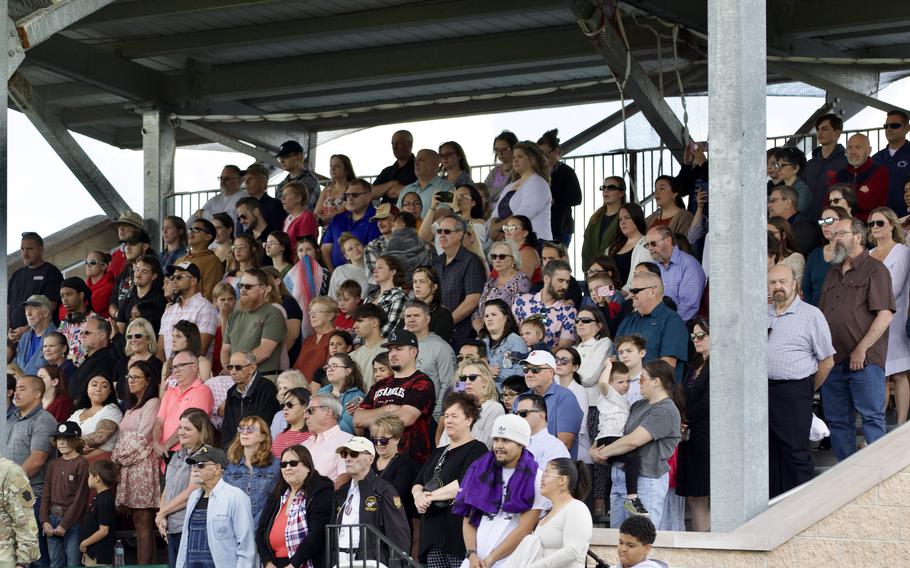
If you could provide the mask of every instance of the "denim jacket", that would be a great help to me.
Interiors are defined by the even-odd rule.
[[[362,400],[366,397],[362,390],[352,387],[343,392],[339,400],[342,406],[342,415],[338,421],[338,425],[343,431],[353,435],[354,434],[353,417],[347,410],[347,405],[353,400],[358,397]],[[332,394],[333,388],[332,384],[328,384],[319,389],[319,394]]]
[[[249,467],[242,461],[238,463],[229,463],[225,470],[223,478],[225,482],[240,489],[250,497],[251,509],[253,515],[254,527],[258,525],[260,516],[268,496],[273,490],[280,474],[278,459],[270,456],[271,462],[266,466],[254,466],[251,472]]]
[[[210,494],[206,517],[207,540],[213,560],[217,566],[227,566],[241,568],[254,568],[258,565],[254,537],[254,531],[249,499],[243,491],[228,484],[222,479],[217,484]],[[187,538],[182,538],[176,563],[177,568],[187,567]],[[191,515],[202,494],[201,488],[191,492],[186,506],[187,518]]]
[[[522,376],[524,375],[518,363],[528,355],[528,348],[522,339],[516,333],[509,333],[495,348],[490,346],[493,344],[490,338],[484,338],[483,340],[487,348],[487,357],[490,366],[498,366],[500,369],[496,379],[497,386],[500,390],[503,382],[506,378],[516,375]],[[507,367],[503,365],[503,361],[504,355],[508,352],[511,357],[511,365]]]

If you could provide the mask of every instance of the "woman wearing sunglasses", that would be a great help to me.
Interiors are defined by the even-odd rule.
[[[523,215],[513,215],[507,219],[501,227],[506,241],[511,241],[519,248],[520,259],[516,260],[516,267],[530,279],[532,284],[542,283],[542,274],[541,261],[538,252],[538,236],[533,229],[530,219]],[[499,275],[494,270],[491,274],[492,279]]]
[[[488,365],[482,361],[465,360],[459,366],[450,383],[456,385],[456,389],[461,389],[481,405],[481,413],[471,427],[471,434],[474,439],[484,443],[488,448],[492,449],[492,427],[497,417],[506,413],[500,403],[494,375]],[[437,446],[443,446],[449,444],[450,440],[445,429],[437,428]]]
[[[417,514],[411,489],[414,483],[418,469],[417,464],[407,455],[399,452],[399,446],[404,430],[404,424],[398,416],[392,415],[380,418],[370,426],[369,433],[376,450],[376,458],[371,467],[375,473],[394,487],[401,498],[409,524],[412,528],[412,543],[416,543],[419,526],[416,522]],[[412,555],[416,556],[416,549],[411,551]]]
[[[710,328],[705,320],[697,319],[693,322],[691,338],[696,354],[686,374],[682,384],[685,403],[685,412],[683,418],[683,426],[687,433],[683,434],[683,440],[678,447],[676,482],[676,494],[681,497],[686,497],[692,516],[692,530],[699,532],[710,532],[709,481],[709,382]]]
[[[92,310],[99,314],[107,314],[109,310],[109,300],[114,287],[115,281],[113,274],[108,270],[111,260],[111,255],[105,252],[96,250],[87,254],[85,261],[86,283],[91,291],[91,298]],[[61,304],[61,320],[66,316]]]
[[[821,213],[821,217],[817,221],[826,242],[823,246],[817,247],[808,255],[802,283],[803,300],[815,306],[819,303],[823,283],[830,267],[834,251],[834,236],[833,225],[836,221],[849,216],[848,212],[842,208],[834,205],[826,207]]]
[[[156,357],[157,343],[157,338],[151,323],[143,318],[137,318],[129,323],[126,330],[125,337],[124,358],[119,358],[114,370],[114,375],[117,381],[116,388],[118,399],[122,401],[127,400],[129,393],[127,381],[128,369],[136,362],[143,361],[149,364],[155,373],[157,386],[162,374],[163,362]]]
[[[896,308],[889,329],[887,356],[885,364],[885,375],[889,378],[891,387],[894,394],[898,426],[905,424],[910,408],[910,382],[908,382],[908,370],[910,370],[910,339],[906,333],[908,310],[910,306],[910,249],[905,243],[904,235],[894,211],[886,207],[879,207],[871,212],[867,223],[870,244],[875,245],[869,254],[886,265],[891,275],[893,296]]]
[[[295,445],[301,445],[313,435],[307,429],[306,420],[307,416],[306,412],[311,396],[309,389],[301,386],[292,388],[286,391],[281,402],[281,412],[275,415],[281,416],[286,425],[283,431],[275,436],[272,445],[272,452],[275,457],[279,457],[284,450]]]
[[[490,249],[489,260],[494,272],[484,285],[478,306],[472,317],[472,324],[475,330],[479,332],[483,327],[483,321],[484,307],[489,300],[496,299],[501,299],[510,305],[518,295],[528,293],[531,287],[531,283],[529,277],[521,271],[522,259],[518,245],[509,239],[492,244]]]
[[[462,518],[451,513],[451,506],[459,490],[461,481],[468,468],[475,460],[488,451],[487,446],[474,438],[471,432],[472,425],[481,415],[481,406],[476,399],[464,392],[454,392],[446,396],[443,404],[444,412],[441,423],[449,439],[449,444],[435,449],[419,473],[411,491],[417,511],[422,515],[420,526],[419,558],[423,563],[439,567],[456,568],[460,566],[465,557],[465,545],[462,536]]]
[[[257,416],[248,416],[240,420],[237,429],[237,433],[227,450],[228,464],[224,473],[224,481],[242,490],[250,499],[254,525],[258,525],[261,513],[269,494],[274,488],[279,472],[278,460],[271,452],[272,442],[268,426],[264,420]]]
[[[317,472],[309,450],[299,444],[284,450],[279,463],[281,474],[274,491],[266,503],[256,531],[257,551],[265,568],[297,567],[310,565],[314,568],[325,568],[326,526],[332,523],[334,488],[332,481]]]

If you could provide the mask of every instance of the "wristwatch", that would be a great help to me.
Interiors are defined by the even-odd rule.
[[[477,553],[478,552],[474,549],[467,549],[465,558],[468,559],[469,559],[472,554],[476,555]]]

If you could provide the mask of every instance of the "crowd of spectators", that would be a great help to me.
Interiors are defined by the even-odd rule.
[[[320,187],[298,142],[285,142],[277,157],[287,176],[271,197],[266,166],[223,167],[220,192],[188,219],[165,218],[158,248],[135,213],[112,220],[120,245],[113,251],[86,251],[84,277],[64,277],[44,256],[44,240],[35,233],[22,234],[22,266],[9,280],[8,360],[13,373],[5,455],[22,467],[32,487],[40,553],[22,561],[57,566],[109,561],[115,536],[131,525],[139,564],[156,561],[156,533],[166,541],[170,566],[332,566],[347,558],[387,561],[401,550],[434,567],[583,566],[593,525],[622,527],[620,551],[622,566],[644,566],[655,528],[682,531],[687,501],[693,530],[710,531],[709,474],[708,159],[701,145],[688,145],[680,174],[655,179],[655,212],[646,217],[619,176],[607,176],[600,187],[604,205],[577,226],[571,209],[582,201],[578,178],[561,157],[558,132],[548,131],[534,144],[505,131],[492,142],[499,162],[482,183],[473,181],[465,152],[455,140],[414,151],[412,134],[403,130],[392,135],[393,162],[372,183],[356,176],[349,156],[332,155],[329,182]],[[835,456],[842,460],[857,450],[854,414],[861,414],[864,444],[884,436],[889,386],[902,424],[910,404],[909,249],[905,244],[910,200],[908,117],[897,109],[886,115],[888,147],[872,157],[868,139],[860,133],[837,145],[844,123],[834,114],[816,121],[819,145],[810,159],[792,147],[768,151],[769,494],[774,497],[812,478],[814,468],[808,439],[815,395],[819,390]],[[335,558],[327,558],[326,525],[372,525],[393,547],[352,526],[333,535]],[[582,266],[573,266],[565,246],[581,234]]]

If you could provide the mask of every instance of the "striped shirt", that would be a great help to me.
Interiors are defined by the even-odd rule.
[[[674,246],[667,267],[662,263],[658,263],[665,292],[677,305],[677,312],[683,320],[687,322],[691,320],[697,315],[704,289],[706,280],[705,272],[700,264],[693,256],[681,251],[678,247]]]
[[[771,304],[768,309],[768,375],[770,380],[800,380],[814,375],[818,369],[818,362],[834,355],[835,351],[828,323],[819,309],[803,301],[797,296],[782,314],[777,314],[775,306]]]

